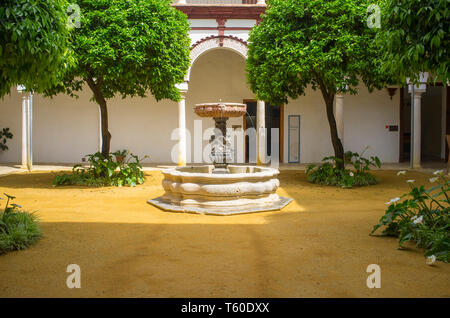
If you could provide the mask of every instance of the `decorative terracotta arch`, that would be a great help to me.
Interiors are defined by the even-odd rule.
[[[186,76],[185,80],[189,81],[191,73],[192,67],[197,59],[202,55],[208,51],[215,49],[223,48],[231,50],[239,54],[245,59],[247,59],[248,53],[248,47],[247,42],[237,37],[224,35],[214,35],[204,38],[192,45],[191,50],[190,56],[191,60],[191,65]]]

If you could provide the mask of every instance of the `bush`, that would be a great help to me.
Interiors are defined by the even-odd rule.
[[[0,130],[0,150],[4,151],[7,150],[8,150],[8,146],[6,146],[7,139],[12,139],[13,135],[9,130],[9,128],[3,128],[1,132]]]
[[[307,178],[310,182],[324,185],[339,186],[346,188],[351,188],[355,186],[365,186],[377,184],[378,182],[375,176],[369,173],[371,166],[380,168],[381,164],[380,159],[377,157],[364,158],[363,155],[367,148],[360,154],[351,152],[351,151],[345,153],[345,163],[352,165],[353,169],[340,169],[337,167],[337,163],[342,163],[342,159],[332,156],[326,157],[322,160],[322,164],[318,166],[313,164],[309,165],[306,171]]]
[[[72,174],[64,174],[56,176],[53,181],[53,185],[57,186],[66,185],[108,186],[135,186],[144,182],[144,176],[140,162],[148,156],[141,159],[127,151],[117,151],[111,154],[106,158],[99,152],[85,156],[89,163],[89,167],[85,168],[80,165],[75,165],[72,170]]]
[[[399,247],[402,248],[404,243],[409,241],[416,242],[417,246],[425,249],[425,256],[428,257],[427,263],[433,263],[435,259],[450,263],[450,201],[449,197],[450,183],[449,179],[445,177],[443,171],[436,171],[434,177],[429,181],[438,185],[426,190],[424,185],[418,186],[414,185],[414,180],[407,181],[410,185],[411,191],[399,198],[395,198],[385,204],[390,205],[378,224],[374,226],[371,235],[381,227],[385,227],[381,235],[394,236],[399,238]],[[407,173],[403,171],[398,175]]]
[[[15,197],[5,194],[7,198],[7,202],[3,212],[0,212],[0,255],[14,250],[23,250],[38,241],[42,234],[35,215],[30,213],[18,210],[22,206],[15,204],[9,204],[11,200],[15,199]]]

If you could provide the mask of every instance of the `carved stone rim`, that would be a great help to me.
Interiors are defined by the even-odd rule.
[[[180,167],[175,167],[168,169],[162,170],[163,175],[169,175],[174,177],[191,178],[196,178],[208,180],[225,181],[230,181],[241,180],[245,181],[249,179],[257,178],[261,178],[276,177],[280,173],[278,169],[268,167],[250,166],[235,166],[229,165],[232,167],[243,167],[256,168],[260,171],[249,173],[235,173],[225,174],[203,173],[195,172],[179,171]]]
[[[246,104],[236,103],[220,102],[218,103],[209,103],[195,104],[195,107],[210,106],[218,106],[222,107],[231,106],[246,107]]]

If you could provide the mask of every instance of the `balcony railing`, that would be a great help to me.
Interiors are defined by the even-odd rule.
[[[185,4],[190,5],[188,4],[201,5],[206,5],[210,4],[215,5],[220,5],[222,4],[227,5],[231,5],[236,4],[234,5],[259,4],[265,4],[265,0],[175,0],[173,4]]]

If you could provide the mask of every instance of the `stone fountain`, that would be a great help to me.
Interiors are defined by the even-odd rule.
[[[197,104],[194,112],[201,117],[210,117],[214,119],[217,133],[211,137],[211,158],[214,164],[210,165],[181,167],[176,167],[162,170],[164,177],[162,184],[165,191],[164,195],[147,202],[166,211],[219,215],[227,215],[259,212],[280,210],[292,201],[292,199],[278,196],[276,192],[280,184],[278,178],[279,170],[268,167],[230,165],[231,150],[228,145],[226,133],[226,122],[231,117],[242,117],[246,112],[246,104],[226,103],[217,103]]]

